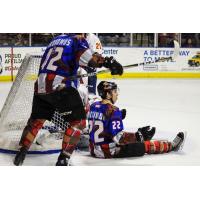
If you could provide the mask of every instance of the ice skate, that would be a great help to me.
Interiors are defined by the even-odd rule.
[[[14,162],[14,165],[18,166],[23,164],[23,162],[25,158],[27,151],[28,150],[24,147],[22,147],[18,153],[16,155],[13,164]]]
[[[58,158],[58,161],[56,162],[56,166],[69,166],[69,158],[65,156],[65,155],[61,153]]]
[[[173,151],[178,151],[182,149],[185,141],[186,135],[187,134],[183,132],[179,132],[175,138],[172,143],[173,149]]]

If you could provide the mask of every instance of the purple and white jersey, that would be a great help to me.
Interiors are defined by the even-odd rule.
[[[77,88],[77,80],[69,80],[68,77],[77,75],[77,71],[80,65],[87,66],[89,61],[92,57],[92,53],[89,47],[87,42],[84,37],[76,37],[76,35],[70,34],[61,35],[54,38],[47,47],[43,55],[40,65],[39,73],[38,78],[35,84],[35,93],[50,93],[56,89],[60,84],[65,84],[65,87],[73,87]]]

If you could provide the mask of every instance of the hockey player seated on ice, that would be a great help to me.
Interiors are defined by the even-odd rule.
[[[86,116],[82,100],[77,90],[78,84],[78,79],[70,79],[71,76],[77,76],[77,73],[79,66],[98,68],[103,66],[108,68],[113,75],[123,75],[123,69],[121,64],[111,57],[104,57],[97,53],[92,53],[86,40],[84,34],[64,34],[54,38],[47,47],[42,57],[39,70],[38,77],[35,83],[32,107],[32,112],[23,131],[19,144],[20,148],[14,159],[14,164],[18,166],[22,164],[28,151],[40,129],[42,128],[46,120],[51,121],[55,112],[58,111],[65,123],[68,123],[68,127],[65,131],[62,143],[62,149],[56,164],[57,166],[68,165],[71,156],[79,141],[82,130],[86,127]]]
[[[128,132],[124,131],[123,121],[122,121],[125,116],[125,112],[114,105],[118,98],[118,89],[117,85],[113,82],[101,81],[97,88],[99,95],[102,99],[102,101],[96,102],[91,105],[88,119],[89,121],[89,127],[90,141],[89,148],[90,152],[93,157],[102,158],[118,158],[138,156],[143,156],[145,153],[150,154],[156,154],[167,153],[173,151],[177,151],[181,149],[183,145],[185,138],[185,133],[181,132],[178,133],[175,138],[172,142],[166,141],[151,140],[155,133],[156,127],[150,128],[150,126],[139,128],[137,132]]]

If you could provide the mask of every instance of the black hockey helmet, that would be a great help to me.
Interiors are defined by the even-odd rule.
[[[102,81],[98,84],[97,89],[99,95],[102,99],[106,99],[106,97],[107,93],[115,89],[117,89],[117,84],[113,82],[103,81]]]

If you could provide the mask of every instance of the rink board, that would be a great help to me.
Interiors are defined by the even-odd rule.
[[[125,79],[138,78],[200,78],[200,73],[196,72],[197,73],[180,72],[150,72],[142,73],[144,72],[137,73],[133,73],[129,72],[131,73],[125,73],[121,76],[113,76],[109,73],[102,74],[98,75],[98,78],[101,79],[109,79],[114,77],[115,78]],[[1,76],[0,79],[0,81],[4,82],[5,81],[12,81],[11,76]],[[15,75],[14,78],[15,80]]]

